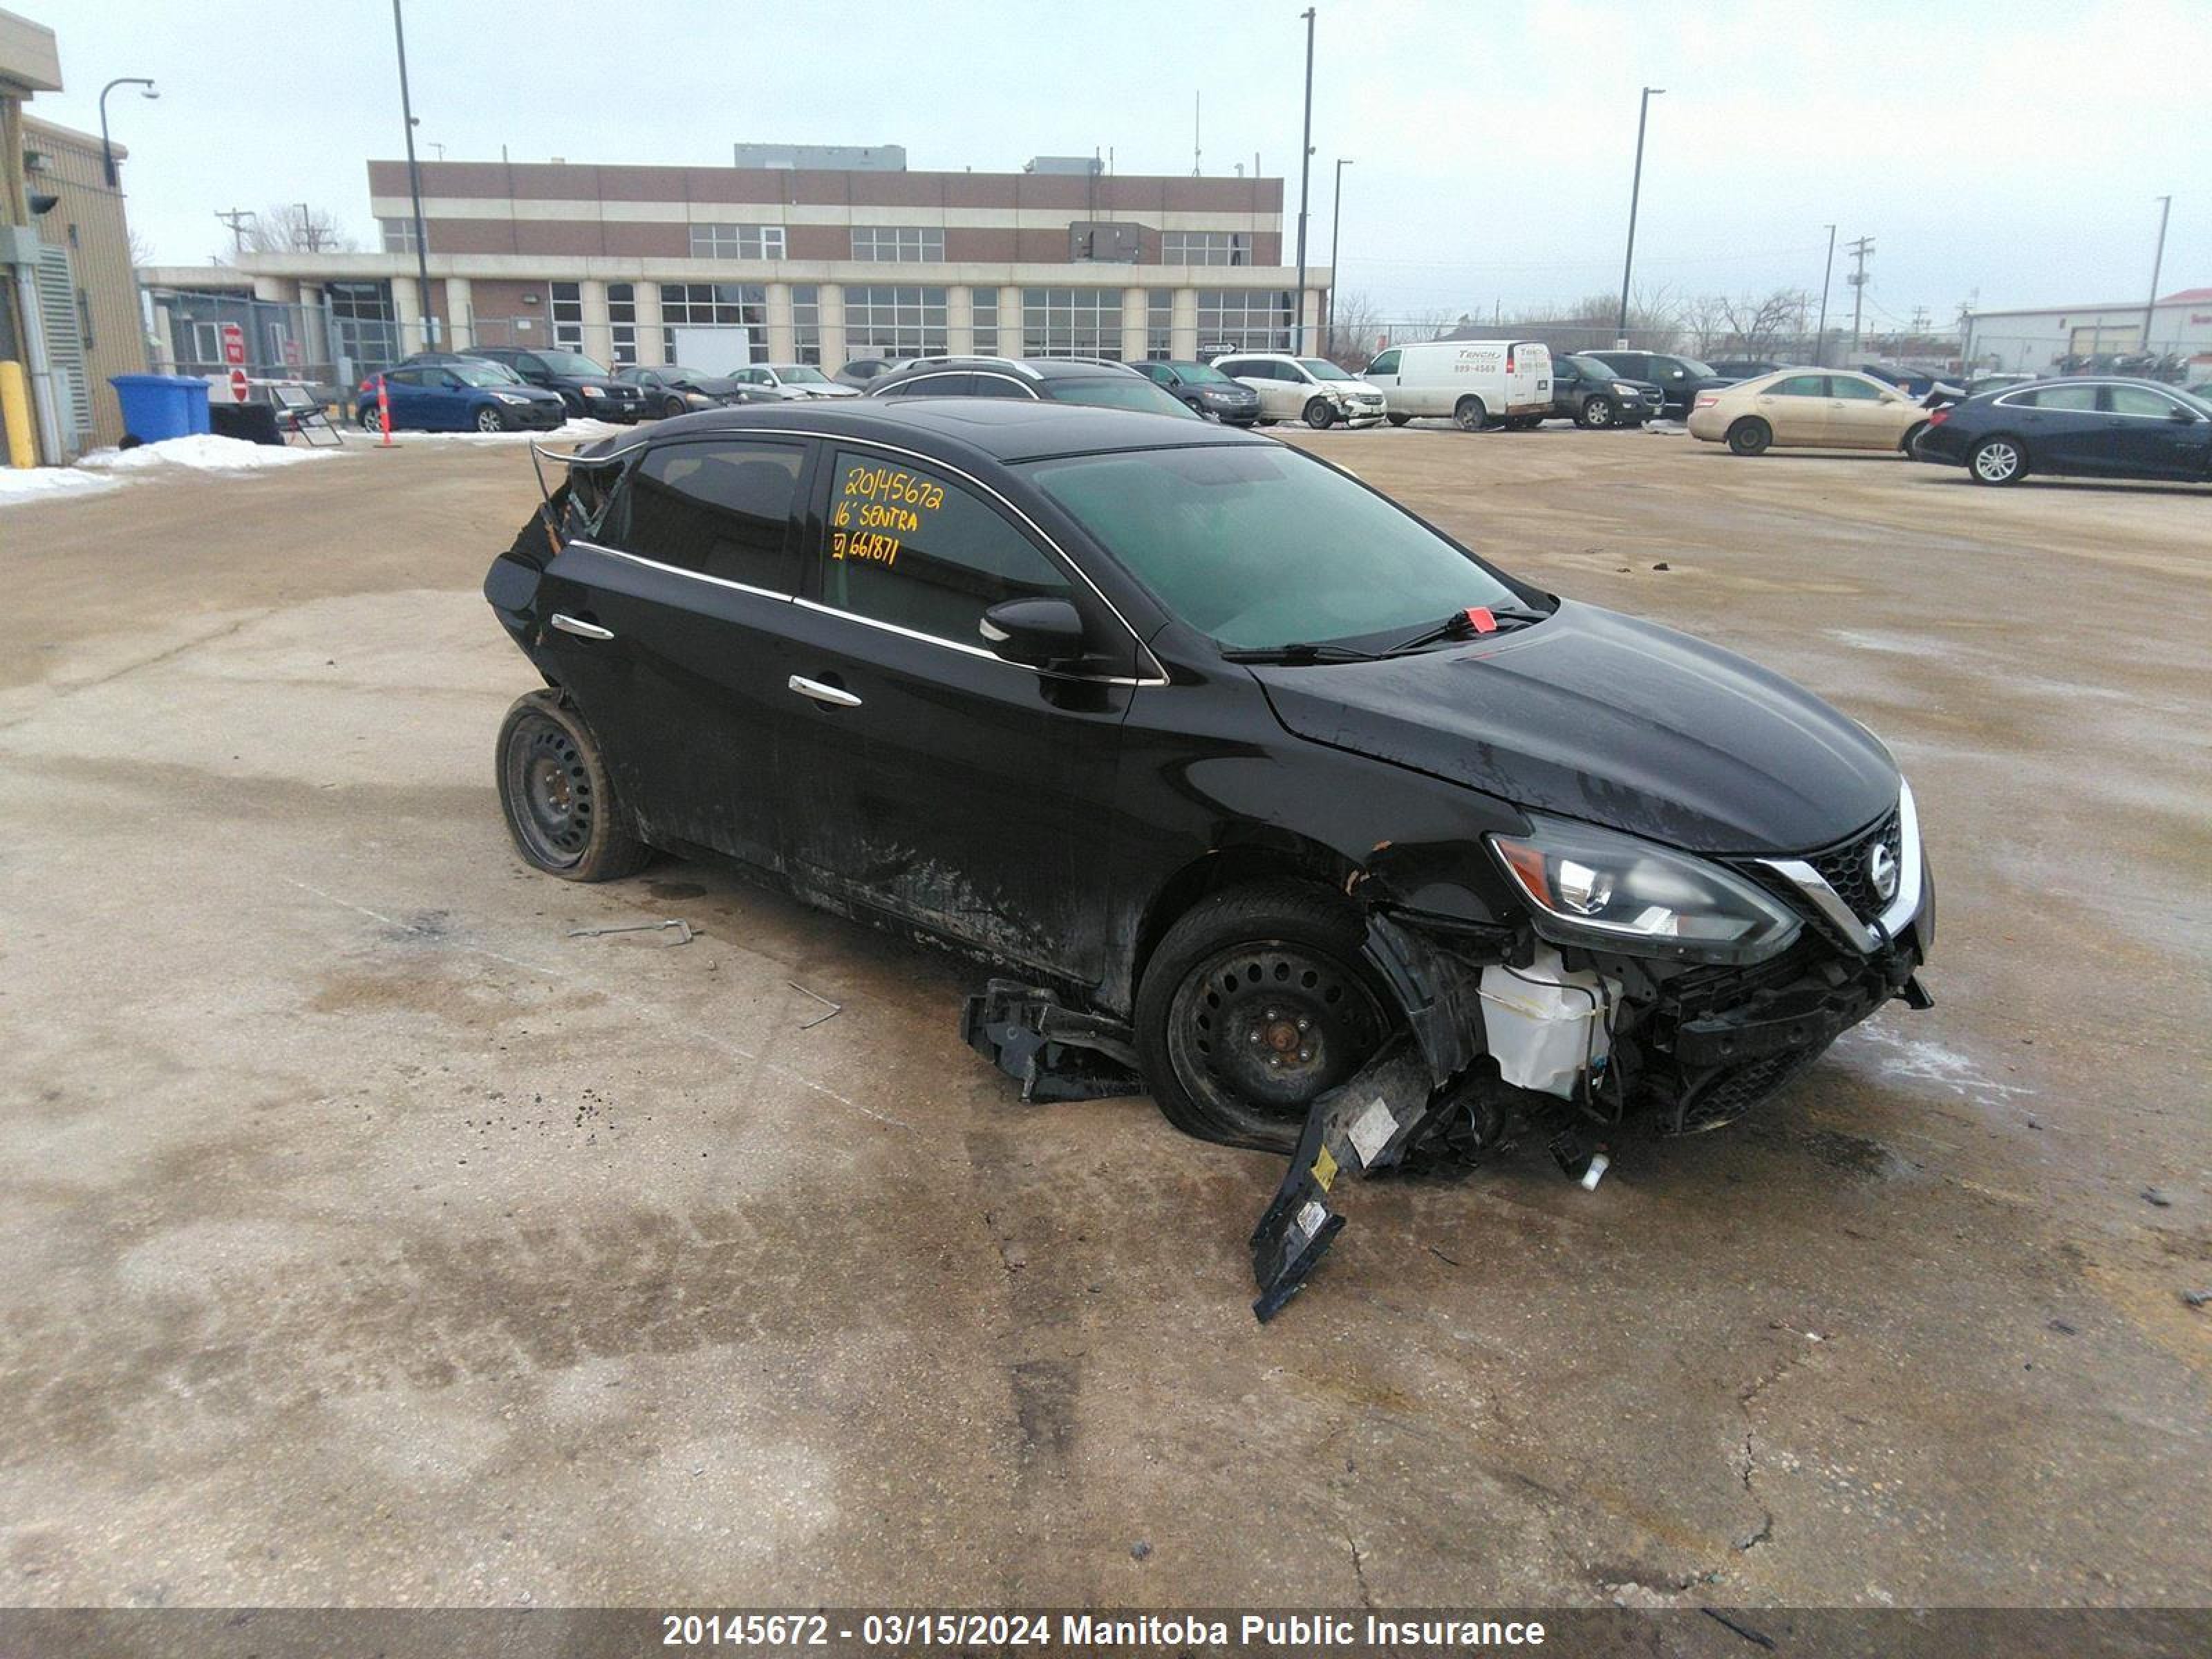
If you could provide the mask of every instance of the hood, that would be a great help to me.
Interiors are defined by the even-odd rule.
[[[1377,662],[1252,668],[1281,724],[1297,736],[1437,775],[1521,806],[1605,825],[1693,852],[1768,854],[1814,850],[1838,841],[1895,805],[1900,778],[1885,748],[1863,727],[1799,687],[1734,653],[1682,634],[1594,607],[1565,603],[1548,621],[1495,639]]]
[[[635,385],[617,380],[611,374],[605,376],[590,376],[580,374],[556,374],[550,377],[554,385],[580,391],[586,386],[596,386],[615,398],[636,398],[641,394]]]

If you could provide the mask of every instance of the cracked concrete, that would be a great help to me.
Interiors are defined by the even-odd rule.
[[[529,676],[474,591],[536,493],[510,453],[424,445],[245,482],[196,477],[0,515],[17,650],[0,662],[0,1597],[14,1602],[1244,1602],[2202,1603],[2212,1547],[2172,1516],[2212,1512],[2211,1316],[2176,1293],[2209,1277],[2203,981],[2212,962],[2212,673],[2201,630],[2212,547],[2202,492],[2027,486],[1999,496],[1903,465],[1776,456],[1750,463],[1641,435],[1407,430],[1299,436],[1542,582],[1717,637],[1810,684],[1881,731],[1914,778],[1943,898],[1932,1013],[1885,1012],[1752,1121],[1692,1141],[1625,1146],[1596,1194],[1562,1183],[1539,1154],[1474,1175],[1377,1181],[1310,1293],[1265,1331],[1252,1325],[1243,1241],[1279,1165],[1176,1138],[1141,1100],[1030,1108],[957,1039],[963,969],[692,866],[584,890],[531,876],[507,851],[489,782],[490,736]],[[675,915],[700,931],[689,947],[568,930]],[[793,980],[844,1006],[816,1029]]]

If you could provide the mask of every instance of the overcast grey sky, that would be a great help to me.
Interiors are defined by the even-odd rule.
[[[1869,325],[1886,326],[1924,305],[1941,320],[1978,290],[1983,305],[2133,301],[2147,292],[2160,194],[2176,193],[2162,289],[2212,284],[2212,197],[2187,194],[2185,167],[2212,153],[2212,7],[2199,0],[2094,0],[1960,8],[1881,0],[1657,4],[1638,0],[1319,0],[1311,251],[1327,262],[1333,161],[1346,155],[1342,289],[1370,297],[1382,317],[1565,300],[1619,287],[1639,88],[1656,84],[1638,243],[1638,287],[1684,295],[1820,285],[1826,223],[1878,240],[1868,291]],[[1193,93],[1203,93],[1204,170],[1225,174],[1238,160],[1288,177],[1285,248],[1294,246],[1303,42],[1300,0],[407,0],[409,57],[424,159],[520,159],[727,164],[732,141],[903,143],[915,168],[1013,169],[1030,155],[1112,149],[1119,172],[1190,172]],[[156,76],[159,102],[120,88],[108,101],[137,228],[161,262],[199,262],[228,243],[215,211],[307,199],[372,243],[363,160],[403,154],[391,14],[385,0],[306,0],[249,6],[193,0],[6,0],[58,30],[68,91],[37,99],[33,113],[96,131],[98,88],[117,75]],[[1849,309],[1839,250],[1834,304]]]

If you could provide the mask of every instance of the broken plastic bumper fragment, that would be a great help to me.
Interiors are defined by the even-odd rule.
[[[1250,1239],[1258,1296],[1253,1304],[1255,1317],[1265,1323],[1296,1295],[1344,1224],[1344,1218],[1330,1211],[1328,1193],[1340,1174],[1358,1176],[1398,1162],[1432,1122],[1437,1090],[1428,1060],[1413,1043],[1395,1042],[1347,1082],[1316,1098],[1285,1178]]]
[[[1022,1085],[1022,1099],[1033,1104],[1099,1098],[1143,1092],[1135,1051],[1127,1027],[1108,1018],[1068,1011],[1048,989],[993,978],[982,994],[969,996],[963,1009],[962,1040]]]

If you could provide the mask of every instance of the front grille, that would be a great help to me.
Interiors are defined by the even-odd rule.
[[[1741,1117],[1768,1098],[1817,1056],[1826,1043],[1810,1052],[1799,1051],[1776,1054],[1716,1073],[1691,1091],[1668,1129],[1674,1133],[1692,1133],[1722,1127]]]
[[[1870,848],[1879,843],[1887,848],[1895,869],[1901,856],[1901,830],[1899,813],[1894,807],[1879,824],[1850,842],[1806,859],[1861,921],[1872,921],[1886,907],[1886,902],[1876,892],[1867,866]]]

